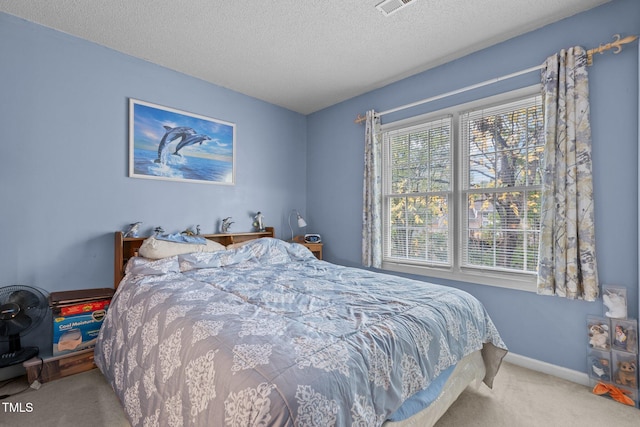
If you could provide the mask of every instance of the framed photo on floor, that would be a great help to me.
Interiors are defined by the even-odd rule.
[[[199,115],[130,98],[129,103],[129,176],[137,178],[233,185],[235,181],[235,124]]]

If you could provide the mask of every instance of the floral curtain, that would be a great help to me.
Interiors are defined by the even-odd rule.
[[[596,300],[599,294],[595,249],[594,214],[591,155],[591,135],[589,119],[589,95],[586,51],[581,47],[574,47],[548,58],[542,68],[542,89],[544,101],[545,143],[541,221],[541,230],[537,286],[538,294],[560,296],[572,299]]]
[[[381,215],[382,196],[381,189],[381,143],[379,139],[379,132],[380,120],[375,111],[371,110],[366,113],[364,174],[363,185],[363,218],[362,241],[362,262],[365,267],[380,268],[382,264]]]

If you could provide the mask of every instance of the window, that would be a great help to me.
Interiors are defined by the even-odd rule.
[[[451,265],[452,260],[450,236],[451,214],[450,207],[453,193],[452,166],[452,146],[451,118],[444,118],[413,127],[385,133],[384,144],[385,159],[383,165],[388,175],[384,181],[385,209],[386,213],[385,222],[388,226],[388,231],[385,235],[387,246],[385,253],[390,259],[405,260],[434,265]]]
[[[467,104],[413,119],[387,124],[382,127],[383,145],[383,268],[393,270],[517,288],[530,289],[535,280],[538,253],[542,155],[543,149],[543,118],[541,97],[536,87]]]

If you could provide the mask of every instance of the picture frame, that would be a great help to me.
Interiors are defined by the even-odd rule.
[[[232,123],[131,98],[129,102],[129,177],[137,178],[228,185],[235,185],[236,126]]]

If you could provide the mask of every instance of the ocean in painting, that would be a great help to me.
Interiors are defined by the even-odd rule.
[[[135,147],[134,152],[134,174],[160,178],[208,181],[222,183],[233,183],[233,165],[231,161],[223,161],[214,159],[191,156],[182,156],[169,153],[169,149],[163,155],[160,163],[155,162],[158,158],[157,150],[148,150]]]

